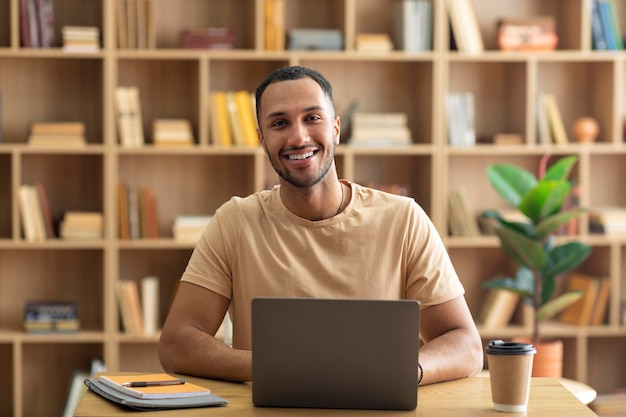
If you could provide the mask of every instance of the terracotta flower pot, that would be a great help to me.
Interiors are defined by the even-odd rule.
[[[532,376],[535,377],[550,377],[560,379],[563,375],[563,344],[562,340],[550,339],[552,340],[544,340],[537,344],[533,344],[537,351],[534,358]],[[532,343],[532,340],[528,338],[518,338],[512,339],[517,342]]]

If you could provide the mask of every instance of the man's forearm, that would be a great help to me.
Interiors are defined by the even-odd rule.
[[[420,384],[421,385],[462,378],[475,375],[482,369],[483,363],[483,359],[482,346],[475,336],[472,331],[465,329],[456,329],[448,332],[427,343],[420,349],[419,356],[419,361],[423,369],[423,378]]]
[[[176,335],[163,336],[159,345],[159,356],[165,371],[185,374],[208,378],[236,381],[250,381],[252,373],[252,356],[250,351],[233,349],[214,337],[197,329],[179,330]]]

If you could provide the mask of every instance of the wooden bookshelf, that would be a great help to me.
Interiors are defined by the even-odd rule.
[[[264,51],[264,0],[189,0],[185,7],[163,0],[153,0],[156,49],[120,49],[117,45],[116,0],[54,0],[55,47],[46,49],[20,47],[19,0],[0,0],[0,92],[2,96],[0,159],[0,349],[0,416],[45,416],[62,412],[74,369],[87,369],[92,358],[102,358],[110,371],[159,371],[156,336],[128,336],[122,331],[115,292],[116,280],[159,276],[162,321],[194,245],[174,241],[171,227],[176,215],[208,215],[233,195],[246,195],[278,182],[261,148],[221,148],[211,145],[209,93],[220,90],[252,90],[269,71],[293,63],[320,69],[333,83],[337,109],[340,114],[356,99],[364,112],[407,112],[414,142],[411,146],[379,148],[338,147],[337,162],[340,176],[354,181],[401,184],[424,207],[441,233],[464,285],[471,310],[477,316],[486,295],[480,284],[510,266],[495,237],[448,237],[446,197],[450,188],[464,189],[473,211],[506,207],[487,182],[485,168],[495,162],[513,162],[536,172],[543,154],[580,156],[574,177],[579,184],[581,205],[626,205],[621,179],[626,177],[626,149],[623,138],[623,116],[626,111],[626,54],[591,51],[590,11],[587,0],[525,1],[473,0],[486,52],[468,56],[452,48],[445,0],[434,0],[434,50],[420,53],[359,53],[353,44],[357,33],[392,33],[393,17],[388,0],[353,0],[287,1],[285,27],[338,28],[345,35],[343,51]],[[626,237],[590,235],[586,230],[587,220],[583,216],[579,237],[594,246],[591,257],[579,268],[581,272],[608,276],[612,285],[607,324],[587,328],[547,322],[542,331],[546,336],[562,338],[565,343],[564,376],[590,384],[601,393],[626,386],[623,372],[626,328],[621,315],[626,289]],[[21,184],[44,182],[55,219],[70,210],[99,211],[105,215],[104,238],[94,241],[65,241],[57,239],[31,243],[22,238],[17,190]],[[567,128],[580,116],[592,116],[600,122],[601,132],[596,144],[537,145],[535,94],[548,90],[556,96]],[[520,17],[547,14],[555,17],[559,44],[556,51],[544,53],[504,53],[497,50],[496,23],[501,17]],[[159,239],[119,240],[117,225],[117,185],[120,181],[134,187],[151,186],[159,203]],[[476,134],[517,133],[525,138],[521,146],[482,145],[458,149],[447,145],[445,94],[472,91],[476,101]],[[70,334],[28,334],[22,328],[24,302],[33,299],[66,299],[78,303],[82,331]],[[135,150],[119,146],[114,93],[116,86],[139,86],[146,145]],[[84,121],[87,146],[77,149],[29,147],[26,142],[30,124],[39,121]],[[179,49],[180,33],[187,26],[231,26],[237,35],[234,50]],[[160,117],[190,120],[196,143],[190,148],[157,148],[152,145],[152,121]],[[101,51],[94,53],[65,53],[61,47],[61,27],[68,25],[98,26],[101,33]],[[481,332],[484,340],[529,334],[529,329],[517,326]],[[626,25],[626,7],[618,2],[619,18]],[[29,401],[35,392],[39,401]]]

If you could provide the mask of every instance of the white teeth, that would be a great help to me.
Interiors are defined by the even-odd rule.
[[[305,154],[291,155],[290,155],[287,157],[291,160],[300,160],[305,159],[312,156],[315,153],[312,151]]]

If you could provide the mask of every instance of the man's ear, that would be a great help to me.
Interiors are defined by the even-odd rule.
[[[335,145],[339,145],[340,141],[341,121],[339,116],[337,115],[335,118],[333,129],[334,129],[334,139]]]
[[[261,130],[257,128],[256,133],[257,131],[257,136],[260,144],[264,146],[264,141],[263,136]]]

